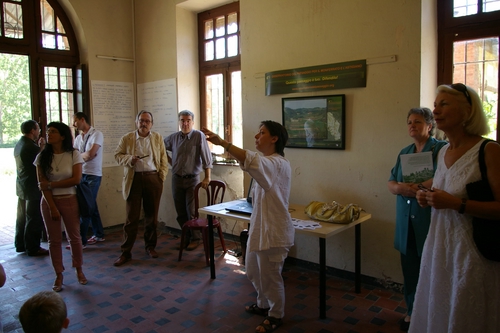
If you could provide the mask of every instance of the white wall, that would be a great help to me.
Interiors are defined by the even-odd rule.
[[[198,36],[197,25],[197,14],[178,7],[176,10],[176,31],[177,53],[177,69],[178,97],[178,110],[191,110],[195,115],[195,128],[199,129],[201,124],[200,117],[199,79],[198,54],[198,45],[197,40]]]
[[[126,58],[134,58],[134,25],[132,0],[59,0],[68,15],[76,32],[80,50],[81,62],[87,64],[89,69],[89,80],[95,80],[125,82],[135,82],[135,62],[106,60],[97,58],[96,55],[105,55]],[[104,227],[125,223],[125,204],[121,192],[121,182],[123,175],[123,167],[103,168],[103,175],[100,190],[98,196],[98,204]]]
[[[344,203],[355,202],[372,214],[372,220],[362,225],[362,273],[378,278],[389,278],[402,281],[399,264],[399,254],[393,248],[395,197],[386,190],[389,173],[401,148],[411,142],[406,131],[406,113],[411,107],[420,105],[421,1],[399,2],[390,0],[362,1],[241,0],[241,21],[244,132],[246,148],[253,148],[252,136],[261,120],[269,118],[281,122],[281,98],[286,95],[264,96],[264,72],[396,55],[397,62],[369,65],[367,71],[367,87],[313,93],[317,95],[328,93],[346,95],[346,151],[327,150],[285,149],[285,155],[291,162],[293,171],[291,202],[305,204],[313,200],[328,201],[334,200]],[[327,240],[327,265],[354,272],[354,231],[350,230]],[[296,239],[296,246],[291,252],[291,256],[318,263],[317,240],[300,234]]]
[[[281,122],[281,98],[299,94],[264,96],[264,72],[395,55],[397,62],[369,65],[367,71],[367,87],[319,92],[309,95],[346,94],[346,147],[345,151],[331,150],[286,149],[285,154],[292,164],[293,172],[291,202],[305,204],[313,200],[359,203],[373,217],[362,226],[362,274],[401,282],[399,255],[393,248],[395,197],[386,190],[389,173],[401,148],[411,143],[406,130],[406,113],[412,106],[432,106],[435,83],[435,43],[432,38],[421,39],[423,29],[432,35],[435,31],[435,21],[421,18],[434,12],[434,0],[395,2],[391,0],[368,1],[352,0],[273,0],[240,0],[244,130],[244,148],[254,149],[253,136],[261,120],[270,119]],[[187,58],[180,59],[186,50],[193,49],[193,42],[184,39],[194,36],[195,15],[184,9],[177,8],[175,0],[68,0],[80,24],[89,66],[91,80],[124,81],[142,83],[175,77],[178,81],[179,108],[197,108],[197,85],[193,74],[195,53],[185,54]],[[117,190],[120,186],[122,168],[110,168],[105,171],[99,202],[106,225],[124,223],[124,202]],[[327,265],[354,272],[354,233],[352,229],[327,240]],[[318,263],[318,240],[299,235],[290,256]],[[168,178],[164,190],[165,203],[160,214],[160,219],[175,227],[175,215],[170,197],[170,182]],[[218,167],[214,168],[214,177],[233,183],[242,175],[237,167]],[[134,64],[96,60],[95,53],[135,58]],[[243,192],[241,186],[233,186],[230,195],[241,196]]]

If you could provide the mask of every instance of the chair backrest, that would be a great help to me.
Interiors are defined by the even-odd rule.
[[[202,183],[197,184],[194,191],[195,193],[195,218],[199,217],[198,208],[221,203],[222,204],[226,188],[226,184],[222,181],[218,180],[212,180],[206,189],[202,188],[201,185]],[[203,189],[207,195],[203,196],[205,200],[202,200],[201,195],[203,193]],[[200,194],[200,190],[202,191]]]

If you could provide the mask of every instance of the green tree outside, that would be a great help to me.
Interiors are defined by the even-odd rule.
[[[0,147],[13,147],[21,135],[20,128],[21,122],[32,118],[30,93],[29,70],[29,62],[28,56],[0,53]]]
[[[487,117],[490,128],[490,133],[485,136],[491,139],[496,140],[497,122],[497,115],[495,111],[496,109],[494,103],[497,101],[490,102],[487,100],[483,100],[483,109]]]

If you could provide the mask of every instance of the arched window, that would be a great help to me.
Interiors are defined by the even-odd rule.
[[[28,119],[36,119],[44,130],[49,121],[61,121],[71,125],[72,115],[78,111],[84,111],[81,101],[82,80],[82,73],[79,67],[79,53],[76,38],[70,22],[62,8],[56,0],[0,0],[0,80],[4,84],[0,84],[0,144],[15,141],[19,138],[19,127],[21,122]]]

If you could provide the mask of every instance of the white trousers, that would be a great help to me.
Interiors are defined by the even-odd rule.
[[[245,259],[247,277],[252,283],[257,293],[257,306],[261,308],[270,308],[268,316],[278,318],[284,318],[285,295],[283,278],[281,274],[284,262],[288,254],[288,249],[284,248],[272,248],[268,250],[260,251],[248,252]]]

